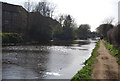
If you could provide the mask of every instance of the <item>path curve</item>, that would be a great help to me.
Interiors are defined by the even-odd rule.
[[[93,65],[92,79],[118,79],[118,63],[116,62],[116,58],[109,54],[109,50],[107,50],[105,46],[103,41],[101,39],[100,44],[100,48],[98,50],[99,56],[96,57],[98,61],[96,61],[98,62]]]

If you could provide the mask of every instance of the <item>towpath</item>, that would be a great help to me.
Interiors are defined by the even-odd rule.
[[[110,56],[109,50],[107,50],[104,44],[104,41],[101,40],[100,43],[100,48],[98,50],[99,55],[96,57],[98,61],[93,65],[93,69],[92,76],[93,79],[118,79],[118,74],[119,70],[118,67],[118,63],[116,62],[116,58],[111,55]]]

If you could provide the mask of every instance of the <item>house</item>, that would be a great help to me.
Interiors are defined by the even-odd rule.
[[[2,32],[5,33],[22,33],[26,30],[27,26],[27,13],[28,13],[22,6],[10,4],[2,2],[0,2],[0,15],[1,19],[0,17],[1,21],[0,19],[1,23],[0,21],[1,24],[0,24],[2,27]]]

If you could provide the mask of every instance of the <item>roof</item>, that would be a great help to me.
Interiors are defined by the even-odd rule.
[[[11,4],[3,2],[2,3],[2,7],[3,11],[15,12],[19,12],[19,9],[24,9],[22,10],[26,11],[22,6],[18,5]]]

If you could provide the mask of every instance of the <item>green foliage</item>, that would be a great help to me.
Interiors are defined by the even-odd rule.
[[[84,64],[86,65],[79,71],[78,72],[76,75],[75,74],[71,80],[72,81],[89,81],[91,78],[92,68],[92,64],[93,64],[97,61],[96,56],[98,56],[98,54],[97,49],[98,51],[100,40],[96,45],[96,46],[93,50],[91,57],[87,60],[86,60]]]
[[[59,40],[74,40],[76,37],[77,39],[76,35],[75,30],[76,32],[75,26],[76,28],[76,25],[73,19],[70,15],[66,15],[66,17],[65,15],[63,19],[63,15],[61,18],[60,16],[59,22],[61,25],[62,26],[56,29],[55,30],[54,35],[53,33],[53,37]]]
[[[99,47],[99,43],[100,43],[99,41],[96,45],[96,46],[93,50],[92,54],[90,58],[84,62],[85,65],[89,64],[87,65],[92,65],[93,64],[97,61],[95,57],[98,56],[98,52],[97,51]]]
[[[101,24],[100,26],[96,28],[97,31],[99,35],[104,37],[105,40],[107,37],[107,32],[114,27],[112,24]]]
[[[2,33],[0,34],[2,37],[2,42],[3,44],[16,43],[21,43],[23,40],[22,36],[16,33]]]
[[[83,69],[79,71],[78,72],[71,80],[72,81],[79,81],[83,79],[90,79],[92,77],[90,77],[92,70],[91,66],[87,65],[84,67],[83,68]]]
[[[116,49],[114,45],[112,45],[109,43],[105,41],[104,41],[106,48],[109,50],[111,55],[117,57],[117,63],[120,64],[120,51]]]
[[[80,25],[77,32],[78,34],[79,39],[87,39],[89,37],[90,31],[90,26],[87,24],[82,24],[84,25]]]
[[[67,17],[66,15],[63,25],[63,39],[68,40],[73,40],[75,38],[74,35],[74,28],[73,30],[74,26],[73,24],[74,24],[72,17],[69,15]]]

